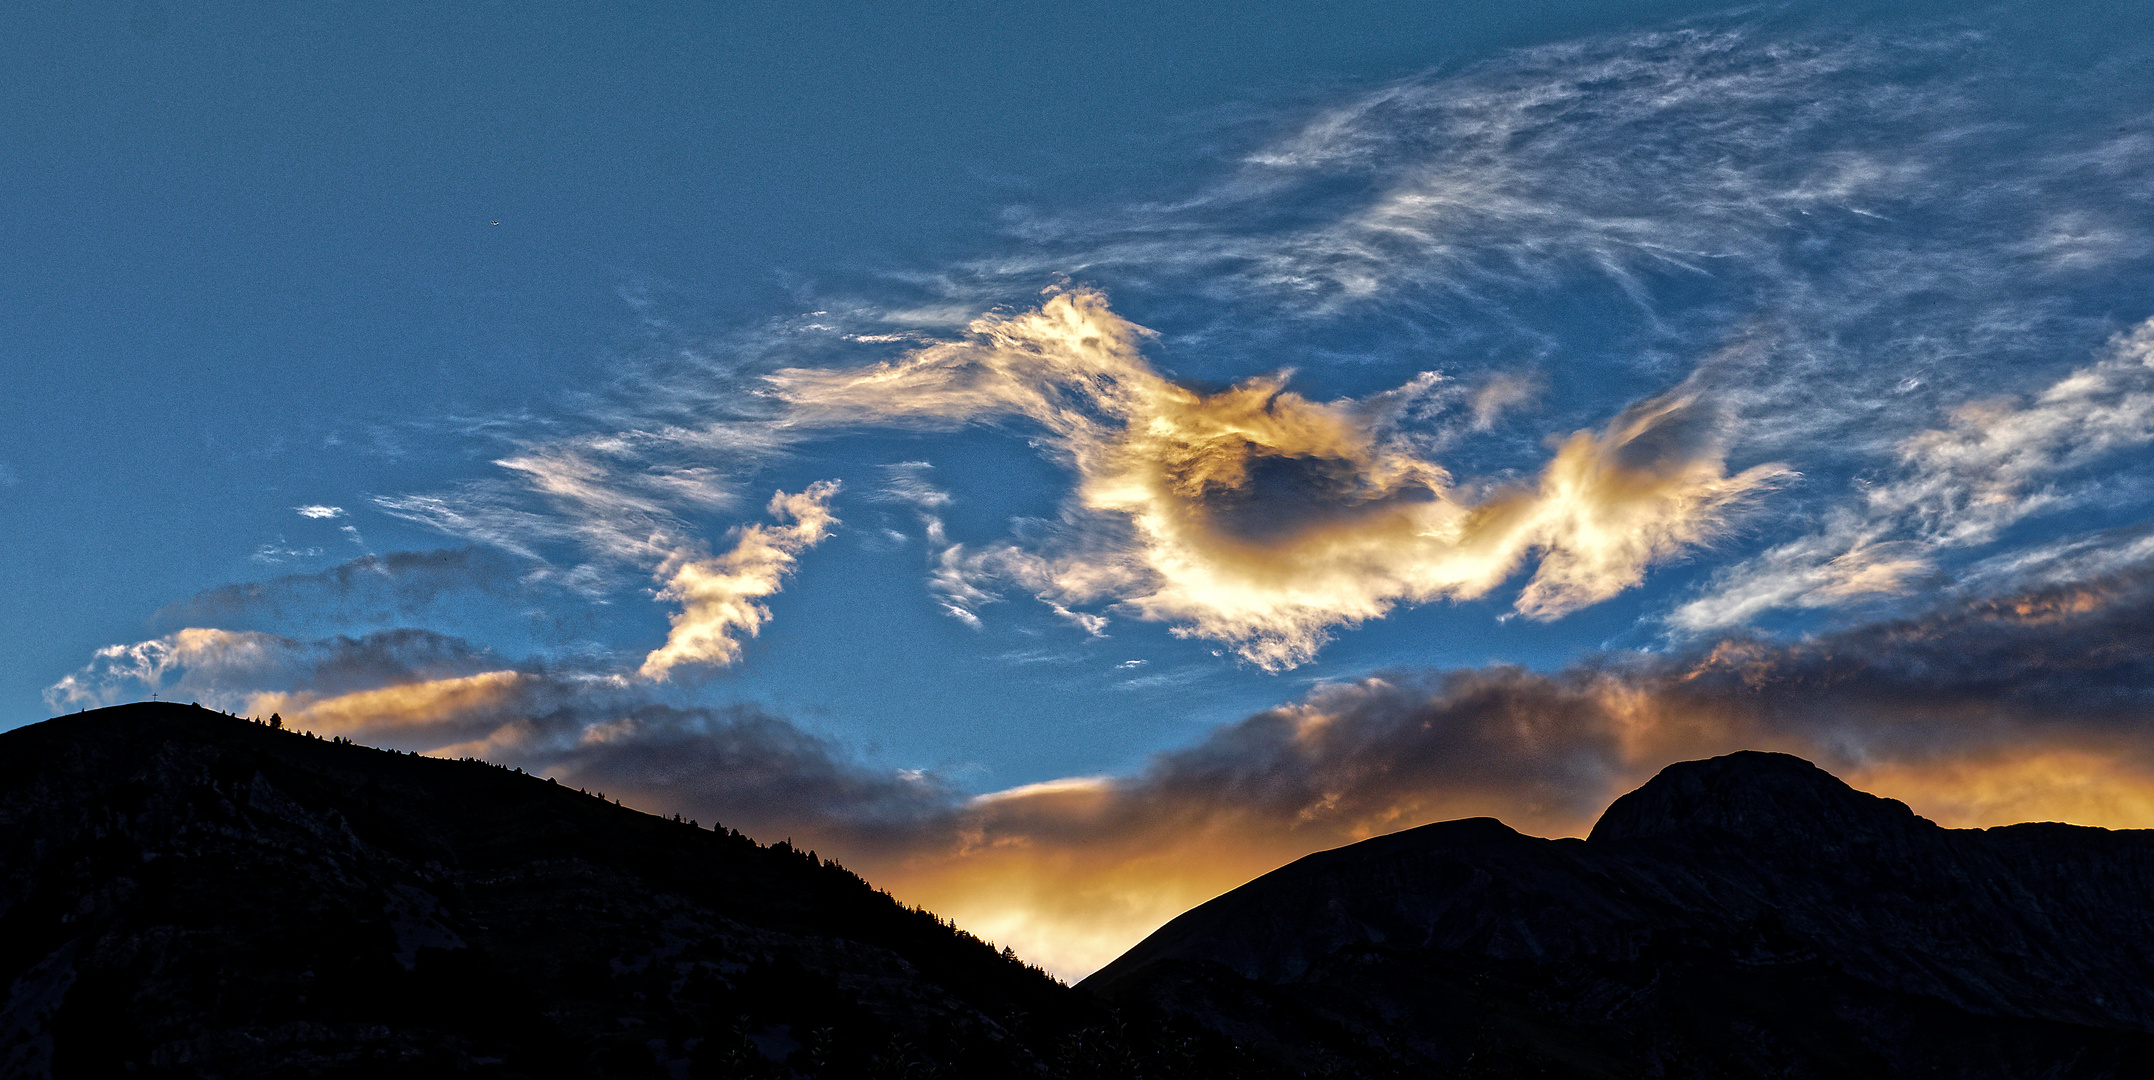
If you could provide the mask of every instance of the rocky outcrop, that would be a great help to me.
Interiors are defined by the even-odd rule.
[[[1750,752],[1675,765],[1611,806],[1586,841],[1530,839],[1488,818],[1439,823],[1307,857],[1184,914],[1081,985],[1106,999],[1155,1005],[1294,1060],[1373,1074],[1400,1067],[1412,1075],[2133,1077],[2154,1075],[2154,835],[2039,823],[1984,830],[1944,830],[1895,802],[1859,793],[1798,757]]]

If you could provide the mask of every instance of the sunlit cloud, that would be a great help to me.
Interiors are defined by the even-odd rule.
[[[1200,393],[1163,377],[1139,351],[1148,332],[1115,314],[1097,291],[1064,288],[1034,310],[977,319],[962,340],[933,344],[868,369],[785,369],[768,376],[795,427],[950,426],[1021,418],[1041,426],[1077,477],[1069,521],[1054,543],[1040,547],[942,548],[931,585],[951,613],[972,621],[998,581],[1016,582],[1063,610],[1103,601],[1134,617],[1170,623],[1178,633],[1226,642],[1245,660],[1273,670],[1313,658],[1334,628],[1382,617],[1398,604],[1483,596],[1531,560],[1538,565],[1514,606],[1528,618],[1555,618],[1639,584],[1648,568],[1712,538],[1739,506],[1787,477],[1784,467],[1763,464],[1730,476],[1723,463],[1723,422],[1708,403],[1681,392],[1632,407],[1600,431],[1573,433],[1531,486],[1477,491],[1460,487],[1446,468],[1425,456],[1399,421],[1440,380],[1432,374],[1373,397],[1319,404],[1288,389],[1284,374],[1257,377],[1214,393]]]
[[[103,706],[155,694],[227,708],[241,708],[256,693],[276,689],[324,696],[475,673],[500,666],[501,660],[485,649],[456,638],[426,630],[403,628],[366,634],[305,640],[266,632],[187,627],[147,641],[99,648],[88,665],[60,680],[45,692],[46,701],[56,710]]]
[[[1608,802],[1671,762],[1753,747],[1797,753],[1954,828],[2046,819],[2129,829],[2154,824],[2154,696],[2146,688],[2154,667],[2154,588],[2144,570],[2115,578],[1973,602],[1792,645],[1736,639],[1687,657],[1616,657],[1548,674],[1507,667],[1394,673],[1320,687],[1304,698],[1220,728],[1192,747],[1160,755],[1139,774],[1038,784],[974,799],[897,857],[886,839],[864,851],[880,880],[1073,975],[1093,969],[1181,910],[1300,855],[1430,821],[1488,814],[1533,835],[1583,835]]]
[[[1911,441],[1976,423],[1969,381],[1951,376],[1965,356],[1990,356],[2002,392],[2037,393],[2038,352],[2088,332],[2060,279],[2154,252],[2140,192],[2154,142],[2103,124],[2053,132],[1988,123],[1978,94],[1953,73],[2000,58],[1983,38],[1940,25],[1903,27],[1899,36],[1825,32],[1751,14],[1509,53],[1465,69],[1413,77],[1309,109],[1173,200],[1009,218],[1024,244],[962,265],[892,271],[924,296],[815,298],[814,309],[649,359],[578,420],[592,431],[516,438],[502,478],[376,501],[387,513],[526,556],[573,544],[581,557],[646,573],[698,539],[704,512],[734,505],[746,476],[838,428],[945,430],[989,422],[1038,425],[1076,480],[1053,536],[1021,542],[944,534],[943,507],[966,493],[929,481],[924,461],[891,465],[864,497],[913,508],[928,539],[927,589],[947,615],[973,625],[1004,590],[1027,591],[1091,635],[1115,615],[1163,622],[1271,669],[1307,662],[1332,634],[1411,604],[1483,596],[1517,570],[1532,572],[1515,610],[1550,619],[1637,585],[1651,567],[1695,551],[1732,523],[1736,509],[1800,470],[1813,479],[1786,512],[1827,520],[1676,615],[1679,628],[1733,627],[1780,606],[1838,606],[1936,581],[1940,539],[1878,526],[1870,488],[1840,497],[1839,480],[1915,455],[1942,469],[1953,448]],[[1440,357],[1447,370],[1359,400],[1311,401],[1275,372],[1204,392],[1174,382],[1141,355],[1149,337],[1077,287],[1034,309],[997,308],[1061,276],[1136,284],[1221,350],[1288,323],[1380,311],[1411,316],[1413,354]],[[1629,318],[1592,321],[1590,349],[1544,310],[1582,287]],[[1584,406],[1551,389],[1615,372],[1632,379],[1621,401]],[[1679,430],[1701,434],[1643,471],[1627,467]],[[1536,433],[1562,445],[1554,461],[1529,461]]]
[[[1742,339],[1755,354],[1693,384],[1734,419],[1728,451],[1736,461],[1784,460],[1813,478],[1864,473],[1945,412],[1994,393],[2035,393],[2054,377],[2058,343],[2091,344],[2108,330],[2085,312],[2091,272],[2130,273],[2154,248],[2145,181],[2154,164],[2140,93],[2103,93],[2103,122],[1996,123],[2015,104],[1986,86],[2033,84],[2054,76],[1997,37],[1948,22],[1830,30],[1748,10],[1671,29],[1551,44],[1333,99],[1292,119],[1182,197],[1135,205],[1031,212],[1017,221],[1023,248],[975,263],[950,292],[1004,298],[1012,282],[1067,272],[1113,288],[1125,281],[1177,316],[1178,334],[1253,349],[1280,341],[1283,325],[1342,326],[1379,314],[1412,324],[1396,347],[1442,358],[1447,373],[1486,390],[1473,407],[1474,432],[1493,427],[1507,363],[1545,373],[1553,385],[1663,378],[1671,357],[1702,355]],[[1879,583],[1906,579],[1917,567],[1871,550],[1842,565]],[[1805,490],[1805,515],[1838,500],[1836,485]],[[1574,321],[1566,312],[1581,303],[1613,314]]]
[[[1486,381],[1473,391],[1470,401],[1473,429],[1481,431],[1492,429],[1505,414],[1526,406],[1546,388],[1539,379],[1510,373],[1500,373]]]
[[[423,729],[429,737],[439,737],[452,722],[493,729],[505,722],[501,707],[514,700],[522,677],[513,670],[499,670],[421,682],[400,684],[330,696],[304,692],[264,692],[248,696],[243,711],[252,716],[280,715],[294,728],[330,735],[360,736],[376,741],[400,728]]]
[[[314,519],[331,519],[343,516],[344,512],[342,508],[328,505],[313,504],[295,507],[294,510],[303,517]]]
[[[681,603],[665,643],[647,656],[637,673],[646,678],[663,679],[684,664],[724,666],[740,657],[740,638],[755,636],[771,614],[761,601],[779,590],[783,577],[792,570],[802,552],[820,542],[838,522],[828,505],[840,485],[823,480],[794,495],[775,493],[767,508],[779,525],[752,524],[736,529],[733,548],[714,556],[697,556],[686,550],[676,552],[658,569],[659,599]]]

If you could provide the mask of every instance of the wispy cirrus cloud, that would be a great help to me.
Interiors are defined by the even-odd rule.
[[[931,480],[933,465],[925,461],[909,461],[879,467],[885,481],[869,497],[874,501],[911,506],[925,515],[952,504],[953,496]]]
[[[1943,414],[1975,415],[1996,394],[2042,395],[2077,353],[2114,330],[2112,310],[2144,317],[2144,298],[2116,294],[2154,255],[2154,98],[2120,76],[2125,61],[2069,75],[2017,51],[1992,22],[1929,22],[1841,29],[1752,11],[1672,29],[1526,49],[1462,70],[1418,76],[1306,111],[1178,200],[1021,217],[1024,254],[982,260],[946,287],[954,295],[1052,271],[1144,288],[1190,340],[1220,351],[1273,345],[1313,326],[1358,328],[1380,319],[1410,324],[1392,347],[1440,357],[1445,370],[1506,391],[1514,356],[1551,378],[1543,411],[1569,417],[1595,404],[1574,388],[1687,382],[1727,414],[1730,459],[1784,461],[1807,476],[1775,524],[1846,517],[1851,541],[1785,553],[1796,561],[1844,560],[1806,590],[1812,600],[1861,595],[1919,578],[1923,562],[1896,536],[1860,537],[1879,471]],[[1518,464],[1524,444],[1480,439],[1449,455],[1452,469]],[[1502,393],[1474,401],[1473,433],[1494,428]]]
[[[1311,660],[1335,629],[1382,617],[1398,604],[1483,596],[1524,565],[1534,570],[1514,607],[1529,618],[1554,618],[1637,586],[1648,569],[1713,539],[1738,509],[1790,475],[1779,464],[1726,469],[1727,418],[1710,397],[1687,386],[1633,405],[1597,430],[1569,432],[1534,479],[1505,483],[1458,479],[1433,455],[1444,440],[1422,422],[1439,411],[1466,407],[1468,394],[1432,371],[1385,392],[1321,403],[1290,389],[1286,371],[1252,377],[1213,392],[1195,391],[1165,376],[1142,351],[1150,333],[1116,313],[1098,290],[1060,286],[1034,308],[980,316],[952,337],[900,343],[888,360],[863,366],[779,367],[750,380],[759,415],[713,422],[757,428],[737,443],[770,449],[872,430],[949,431],[988,425],[1022,425],[1074,476],[1062,518],[1036,540],[959,541],[948,536],[941,513],[953,498],[918,462],[890,466],[869,499],[912,506],[931,548],[927,587],[949,614],[974,625],[1006,588],[1021,587],[1088,634],[1102,635],[1114,614],[1170,624],[1176,633],[1222,642],[1248,661],[1275,671]],[[378,499],[388,512],[536,559],[540,546],[566,543],[605,561],[654,569],[666,600],[691,596],[679,577],[705,565],[687,512],[726,504],[714,485],[697,482],[678,492],[656,480],[646,456],[661,439],[639,433],[634,459],[598,453],[596,437],[530,446],[496,463],[522,479],[521,495],[492,482],[449,494]],[[1478,424],[1525,398],[1525,384],[1486,379],[1470,403]],[[725,642],[760,625],[764,609],[743,594],[726,601]],[[643,675],[661,676],[688,647],[683,638],[654,653]],[[715,646],[690,650],[709,661],[738,654]],[[757,542],[762,526],[743,526],[740,543]]]
[[[1551,617],[1637,584],[1641,568],[1699,549],[1741,500],[1802,472],[1755,526],[1844,519],[1849,536],[1782,541],[1817,580],[1784,598],[1715,604],[1736,622],[1779,604],[1874,595],[1918,579],[1932,563],[1905,538],[1864,531],[1872,473],[1942,414],[2058,378],[2056,342],[2087,340],[2105,317],[2074,307],[2075,288],[2154,254],[2146,94],[2083,94],[2104,122],[2052,125],[1968,71],[1997,69],[2049,80],[1980,27],[1945,22],[1847,30],[1751,12],[1667,29],[1521,50],[1462,70],[1416,76],[1298,113],[1220,164],[1181,197],[1009,218],[1023,244],[963,264],[893,273],[913,294],[815,299],[819,308],[714,342],[676,343],[593,400],[580,434],[506,432],[505,476],[378,502],[393,515],[527,555],[570,544],[599,561],[649,571],[698,541],[703,519],[737,504],[745,477],[839,431],[1033,423],[1076,476],[1054,543],[949,535],[937,507],[916,503],[931,547],[926,586],[948,614],[972,622],[1008,587],[1029,591],[1093,634],[1116,614],[1163,621],[1273,668],[1306,661],[1329,633],[1435,597],[1480,595],[1525,553],[1536,574],[1517,611]],[[1354,363],[1426,354],[1445,372],[1349,401],[1317,402],[1246,368],[1246,353],[1315,326],[1367,328],[1373,318],[1404,326]],[[1057,313],[994,309],[1068,274],[1137,292],[1178,327],[1172,341],[1150,341],[1100,303],[1092,358],[1077,360],[1067,341],[1019,358],[1056,334]],[[1710,433],[1656,468],[1656,494],[1595,464],[1668,443],[1674,429]],[[1182,391],[1167,374],[1199,373],[1226,391]],[[1287,559],[1339,570],[1290,581]],[[1293,502],[1320,507],[1314,516],[1270,513]],[[1643,502],[1598,502],[1621,488]]]
[[[1835,509],[1822,530],[1785,542],[1718,574],[1706,593],[1679,606],[1669,618],[1676,627],[1694,632],[1744,624],[1762,612],[1780,606],[1825,607],[1905,593],[1935,580],[1939,554],[1992,542],[2010,527],[2031,516],[2062,511],[2116,489],[2110,478],[2086,476],[2087,467],[2154,443],[2154,319],[2113,340],[2102,357],[2073,371],[2024,400],[2012,395],[1969,402],[1951,410],[1946,426],[1917,432],[1901,440],[1890,479],[1866,487],[1859,502]]]
[[[269,565],[284,563],[294,559],[309,558],[321,555],[323,550],[316,546],[296,547],[280,536],[276,542],[259,544],[250,556],[253,561]]]

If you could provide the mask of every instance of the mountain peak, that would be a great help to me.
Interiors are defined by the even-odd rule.
[[[2101,1080],[2154,1073],[2154,861],[2154,834],[2045,826],[1950,832],[1923,821],[1901,804],[1858,792],[1803,759],[1767,752],[1675,764],[1610,808],[1588,841],[1498,835],[1494,823],[1451,822],[1407,831],[1301,860],[1197,907],[1083,983],[1085,991],[1170,1012],[1279,1058],[1325,1069],[1360,1056],[1379,1064],[1345,1075],[1650,1076],[1706,1071],[1725,1078],[2047,1077]]]
[[[1807,760],[1788,754],[1746,750],[1718,757],[1671,764],[1644,785],[1616,800],[1599,819],[1588,838],[1595,842],[1631,839],[1694,839],[1717,831],[1753,841],[1824,834],[1844,837],[1900,833],[1917,819],[1905,804],[1858,791]]]

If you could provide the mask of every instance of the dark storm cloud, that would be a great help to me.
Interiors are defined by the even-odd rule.
[[[544,756],[544,770],[561,780],[617,793],[639,805],[660,807],[776,840],[802,827],[802,836],[889,837],[945,817],[958,801],[954,791],[933,774],[879,770],[863,766],[847,748],[755,707],[679,708],[645,703],[607,712],[594,723],[569,721],[581,736],[561,750]]]

